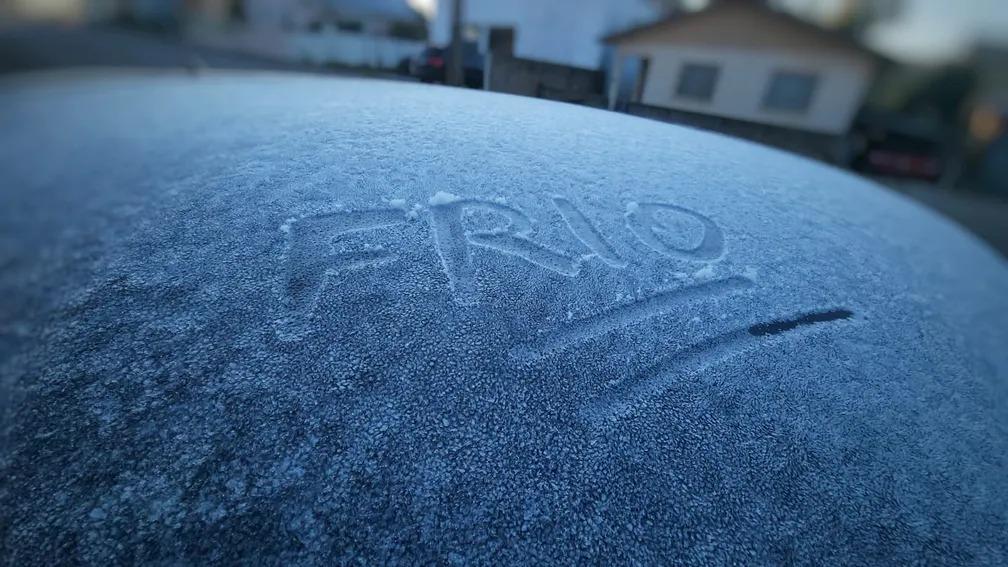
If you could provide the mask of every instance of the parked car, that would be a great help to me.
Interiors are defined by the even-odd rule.
[[[448,49],[440,47],[426,47],[411,63],[410,70],[412,75],[426,83],[445,83],[450,54]],[[466,43],[463,47],[463,63],[464,85],[473,88],[482,88],[484,77],[484,58],[474,43]]]
[[[937,182],[947,170],[949,160],[947,139],[952,135],[941,129],[940,125],[929,121],[923,121],[899,114],[866,109],[861,112],[855,124],[855,131],[861,142],[860,147],[853,157],[851,165],[855,170],[869,175],[897,178],[916,179],[931,182]]]
[[[943,170],[943,160],[941,154],[941,145],[935,141],[896,133],[889,133],[882,141],[870,141],[863,154],[856,158],[853,165],[855,169],[868,174],[899,178],[907,178],[935,182],[941,177]]]

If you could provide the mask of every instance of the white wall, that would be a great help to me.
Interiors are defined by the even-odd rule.
[[[835,53],[827,53],[709,47],[666,46],[660,45],[646,46],[636,45],[632,51],[620,50],[621,55],[650,57],[650,66],[645,82],[641,102],[650,105],[831,134],[846,133],[863,99],[872,73],[871,64],[861,58]],[[805,112],[774,111],[763,108],[764,96],[774,71],[791,71],[812,73],[819,77],[810,106]],[[708,101],[698,101],[675,96],[681,69],[685,63],[712,64],[719,66],[720,72],[712,99]]]
[[[650,0],[464,0],[464,22],[486,29],[492,26],[513,27],[515,31],[515,55],[519,57],[591,69],[600,69],[603,63],[603,46],[600,39],[610,33],[655,20],[658,16],[657,3]],[[438,0],[437,12],[430,25],[431,42],[440,45],[448,44],[451,36],[451,0]]]
[[[317,64],[336,63],[345,65],[378,68],[394,68],[401,59],[419,54],[425,46],[424,42],[334,30],[327,30],[320,33],[298,33],[293,36],[291,48],[294,60],[307,61]]]
[[[304,32],[287,32],[282,30],[243,28],[224,30],[207,30],[197,28],[188,30],[187,39],[195,44],[227,50],[241,52],[283,61],[306,62],[322,65],[331,63],[353,66],[394,69],[401,59],[419,54],[425,46],[424,42],[328,29],[316,33]]]

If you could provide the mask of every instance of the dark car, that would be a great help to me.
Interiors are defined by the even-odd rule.
[[[426,83],[445,83],[451,50],[440,47],[427,47],[412,61],[410,67],[411,74]],[[463,75],[464,85],[471,88],[482,88],[484,77],[484,59],[474,43],[464,43],[463,48]]]
[[[857,118],[855,130],[863,141],[851,164],[854,170],[870,175],[894,178],[914,179],[936,182],[945,174],[950,160],[947,139],[951,136],[939,124],[898,114],[866,109]]]
[[[941,142],[896,132],[888,132],[882,140],[870,140],[864,152],[854,160],[853,167],[857,170],[868,174],[899,178],[919,179],[934,182],[940,178],[944,169]]]

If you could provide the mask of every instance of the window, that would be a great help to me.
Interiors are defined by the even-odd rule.
[[[763,99],[763,106],[768,109],[796,112],[805,112],[810,106],[818,79],[815,75],[807,73],[783,72],[774,72]]]
[[[676,96],[704,101],[710,100],[713,95],[719,73],[718,67],[711,65],[689,63],[684,65],[681,71],[676,91]]]

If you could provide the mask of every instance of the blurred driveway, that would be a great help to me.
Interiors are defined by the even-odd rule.
[[[926,183],[901,181],[877,180],[881,183],[926,205],[952,219],[982,238],[1008,258],[1008,200],[990,196],[962,191],[948,191]]]

